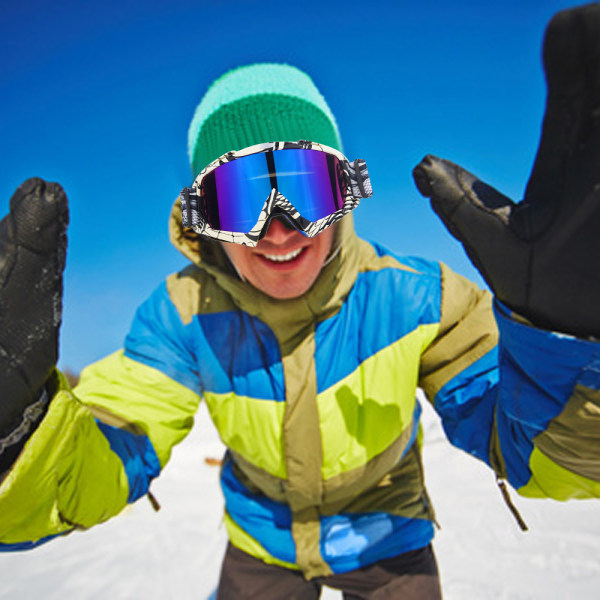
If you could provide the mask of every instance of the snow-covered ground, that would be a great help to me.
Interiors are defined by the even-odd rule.
[[[220,458],[223,449],[202,406],[193,433],[175,450],[171,463],[151,488],[163,508],[156,514],[145,498],[113,520],[90,531],[72,534],[32,551],[0,555],[0,599],[38,600],[103,599],[185,600],[210,598],[217,582],[220,562],[226,543],[217,468],[204,463],[206,458]],[[426,409],[424,417],[426,439],[425,454],[427,482],[442,528],[435,541],[445,600],[592,600],[600,597],[600,507],[597,502],[554,503],[549,501],[530,501],[511,494],[531,530],[522,534],[506,507],[490,471],[469,457],[449,446],[431,409]],[[321,598],[330,600],[342,598],[338,592],[326,589]]]

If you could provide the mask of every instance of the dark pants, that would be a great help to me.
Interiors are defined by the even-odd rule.
[[[306,581],[300,572],[272,565],[268,565],[229,544],[223,562],[216,600],[318,600],[322,585],[341,590],[345,600],[441,600],[440,582],[435,557],[431,546],[402,554],[350,572],[328,576]]]

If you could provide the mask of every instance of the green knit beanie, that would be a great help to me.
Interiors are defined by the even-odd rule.
[[[325,100],[308,75],[296,68],[285,64],[261,63],[241,67],[224,74],[212,84],[196,109],[188,134],[188,148],[190,163],[194,176],[215,159],[229,151],[241,149],[256,144],[269,142],[306,140],[321,143],[342,151],[341,141],[335,119]]]

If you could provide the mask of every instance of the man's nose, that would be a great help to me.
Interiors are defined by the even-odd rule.
[[[282,217],[277,217],[272,220],[263,239],[275,244],[281,244],[285,242],[298,231]]]

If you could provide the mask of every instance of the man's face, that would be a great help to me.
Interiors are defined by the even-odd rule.
[[[289,299],[301,296],[311,287],[319,274],[331,250],[336,226],[329,227],[313,238],[306,237],[298,231],[287,226],[278,219],[273,219],[270,224],[267,233],[254,248],[233,243],[222,242],[223,247],[229,258],[243,277],[256,288],[275,299]]]

